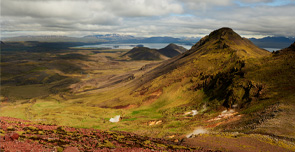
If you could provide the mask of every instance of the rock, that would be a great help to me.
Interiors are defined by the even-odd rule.
[[[157,120],[159,121],[152,121],[148,122],[149,127],[150,126],[159,124],[163,122],[162,120]]]
[[[19,138],[19,134],[14,132],[15,133],[10,134],[11,141],[12,140],[17,140]]]
[[[120,120],[120,115],[119,115],[115,116],[115,117],[110,119],[109,121],[112,122],[119,122]]]

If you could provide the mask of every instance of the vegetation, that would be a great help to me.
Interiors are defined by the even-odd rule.
[[[189,50],[169,60],[162,60],[150,61],[145,58],[137,58],[136,51],[120,50],[66,49],[55,52],[42,51],[30,53],[19,51],[12,52],[8,49],[3,51],[5,55],[1,55],[1,84],[1,116],[9,116],[49,124],[55,124],[80,128],[92,128],[115,131],[126,131],[152,137],[159,137],[179,139],[192,132],[198,127],[202,127],[212,132],[237,132],[249,134],[257,133],[294,141],[295,134],[291,131],[295,129],[294,119],[295,79],[294,44],[288,48],[277,52],[271,53],[257,47],[248,40],[241,37],[229,28],[223,28],[213,32],[199,41]],[[123,120],[117,123],[111,123],[109,119],[119,114]],[[105,140],[103,144],[110,148],[114,146]],[[150,141],[144,140],[143,145],[148,146]],[[127,54],[131,55],[132,60],[126,60]],[[159,143],[158,147],[168,148]],[[193,114],[191,110],[197,110],[197,114]]]

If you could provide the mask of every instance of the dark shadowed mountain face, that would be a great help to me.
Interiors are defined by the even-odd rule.
[[[168,58],[164,56],[158,52],[157,51],[156,49],[152,49],[145,47],[136,47],[134,48],[128,52],[121,56],[124,57],[128,57],[132,60],[159,60],[166,59]]]
[[[171,58],[172,57],[176,56],[186,51],[186,49],[184,47],[176,45],[177,44],[170,43],[172,44],[170,44],[164,48],[158,50],[158,52],[166,56]]]

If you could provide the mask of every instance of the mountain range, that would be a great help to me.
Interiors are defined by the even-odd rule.
[[[73,42],[94,43],[148,43],[183,43],[188,45],[192,45],[200,40],[200,38],[198,37],[185,37],[177,38],[165,36],[166,37],[136,37],[131,35],[113,34],[101,34],[99,35],[88,35],[80,38],[64,36],[23,36],[7,38],[2,38],[3,41],[17,41],[15,42],[22,41],[28,41],[51,42]],[[280,37],[266,37],[262,38],[250,38],[249,40],[253,42],[253,43],[261,48],[274,48],[276,49],[288,47],[295,39],[294,38]]]
[[[123,57],[127,57],[131,59],[132,60],[164,60],[178,55],[186,51],[187,50],[183,47],[172,43],[163,48],[158,50],[156,49],[152,49],[145,47],[136,47],[132,49],[126,53],[121,56]]]
[[[295,41],[295,39],[294,38],[280,37],[263,37],[265,38],[258,39],[254,38],[250,38],[251,41],[256,45],[262,48],[285,48],[287,47]]]

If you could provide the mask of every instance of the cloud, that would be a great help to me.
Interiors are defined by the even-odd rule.
[[[295,36],[295,28],[294,30],[295,21],[294,17],[295,11],[295,0],[286,0],[282,1],[274,0],[181,0],[80,0],[2,0],[1,5],[1,30],[3,36],[7,36],[24,35],[33,35],[53,33],[57,33],[72,36],[83,36],[88,34],[101,33],[111,33],[132,34],[138,36],[177,36],[175,37],[205,35],[212,31],[221,27],[231,27],[239,33],[245,36],[256,35],[268,35]]]

